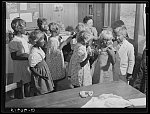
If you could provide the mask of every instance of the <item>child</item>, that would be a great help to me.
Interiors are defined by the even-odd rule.
[[[62,90],[60,89],[65,89],[70,88],[67,86],[67,82],[65,83],[63,83],[65,79],[66,82],[65,72],[64,57],[62,51],[63,46],[67,44],[66,42],[60,42],[59,39],[59,34],[60,32],[59,25],[55,23],[50,23],[49,25],[49,29],[51,33],[50,39],[49,40],[47,44],[47,50],[46,57],[46,61],[51,72],[52,77],[54,82],[55,87],[55,91]],[[62,83],[64,84],[61,84]]]
[[[83,31],[84,30],[85,32],[85,25],[82,23],[78,23],[78,24],[75,29],[76,31],[76,35],[81,31]],[[71,45],[71,49],[74,50],[74,48],[77,42],[77,39],[75,38],[73,39],[72,39],[70,43]],[[75,37],[76,37],[76,36],[75,35]]]
[[[86,45],[88,43],[89,37],[89,33],[85,31],[80,31],[77,36],[77,43],[75,47],[74,48],[73,54],[70,61],[69,66],[68,75],[68,79],[70,80],[73,87],[78,87],[92,85],[92,78],[91,74],[90,69],[89,59],[91,55],[91,51],[89,50],[87,50]],[[89,47],[88,49],[90,49]]]
[[[14,83],[18,82],[16,83],[22,82],[22,87],[17,87],[19,88],[15,89],[14,97],[17,98],[21,98],[28,97],[29,95],[29,84],[31,80],[31,78],[29,73],[27,69],[29,65],[28,61],[28,57],[30,50],[30,46],[28,42],[28,38],[25,34],[25,30],[26,22],[20,18],[18,17],[14,19],[13,19],[11,23],[11,26],[14,31],[13,39],[12,39],[9,44],[9,48],[11,55],[11,59],[12,57],[14,68],[13,66],[14,71],[13,82]]]
[[[93,84],[108,82],[113,81],[113,78],[116,78],[114,77],[113,76],[113,72],[114,74],[113,69],[114,71],[113,67],[115,64],[115,51],[112,46],[113,46],[113,41],[112,43],[113,36],[112,31],[108,29],[102,31],[99,37],[100,37],[100,50],[101,50],[99,54],[98,58],[95,64],[94,74],[93,75]]]
[[[41,47],[44,46],[44,35],[41,31],[37,30],[36,30],[32,32],[31,33],[29,37],[30,42],[33,46],[30,53],[29,58],[29,62],[31,73],[31,96],[44,94],[50,92],[54,90],[54,86],[50,71],[49,70],[49,69],[44,59],[45,58],[45,54],[43,50],[42,51]]]
[[[121,20],[117,20],[119,21],[115,21],[114,24],[113,22],[111,26],[113,29],[116,41],[117,41],[116,44],[116,49],[119,55],[120,59],[120,65],[121,75],[118,77],[122,80],[126,82],[128,82],[131,78],[132,80],[133,67],[134,69],[135,62],[134,47],[127,39],[129,39],[129,36],[128,35],[126,26],[125,26],[123,21]]]
[[[46,53],[46,44],[48,41],[49,35],[48,31],[49,32],[48,24],[47,23],[47,19],[45,18],[38,18],[37,22],[37,26],[40,28],[38,29],[44,33],[44,36],[45,44],[42,48],[45,53]]]

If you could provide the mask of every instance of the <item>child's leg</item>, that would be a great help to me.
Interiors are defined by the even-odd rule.
[[[30,97],[30,83],[26,83],[25,85],[24,83],[24,91],[25,97]]]

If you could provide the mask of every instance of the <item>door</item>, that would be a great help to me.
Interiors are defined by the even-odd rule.
[[[83,18],[86,16],[88,16],[88,15],[93,17],[93,22],[94,20],[93,26],[96,27],[96,28],[98,32],[98,34],[100,33],[103,27],[104,23],[104,3],[78,3],[78,22],[83,22]]]

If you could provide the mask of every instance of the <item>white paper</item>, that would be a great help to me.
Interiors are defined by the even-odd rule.
[[[130,99],[129,101],[135,106],[146,106],[146,98],[139,98],[135,99]]]
[[[129,101],[124,99],[120,96],[115,95],[111,94],[103,94],[98,97],[92,97],[91,100],[90,100],[83,106],[81,107],[84,108],[122,108],[134,105]]]
[[[10,16],[10,20],[12,20],[17,17],[19,17],[19,13],[12,13],[8,16]]]
[[[5,5],[7,5],[6,9],[7,7],[7,11],[8,13],[17,12],[17,3],[8,3]]]
[[[33,19],[38,19],[39,17],[39,12],[34,12],[33,17]]]
[[[8,19],[6,19],[6,33],[8,30],[13,31],[12,27],[11,29],[11,24],[12,20]]]
[[[36,9],[36,7],[37,3],[29,3],[29,8],[32,9]]]
[[[20,3],[20,10],[27,10],[27,3]]]
[[[32,13],[20,13],[20,18],[26,21],[27,22],[32,22]]]

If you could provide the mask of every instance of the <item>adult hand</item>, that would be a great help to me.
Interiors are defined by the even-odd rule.
[[[87,53],[91,56],[92,56],[92,52],[93,54],[91,47],[89,45],[87,48]]]

